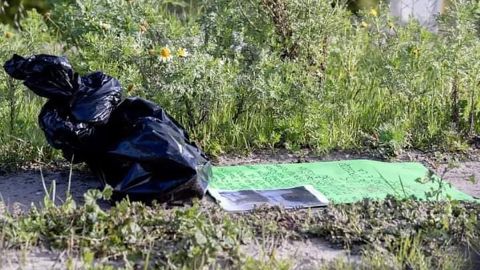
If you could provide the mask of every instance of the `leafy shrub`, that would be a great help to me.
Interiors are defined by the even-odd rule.
[[[2,167],[7,168],[23,163],[38,160],[48,161],[57,156],[52,149],[44,147],[46,143],[42,133],[37,126],[37,116],[42,105],[43,101],[20,84],[19,82],[12,79],[2,70],[0,75],[0,160]],[[53,54],[61,52],[60,47],[55,41],[55,38],[50,34],[46,25],[42,20],[42,16],[31,10],[23,21],[22,31],[16,31],[9,26],[0,24],[0,32],[3,36],[0,40],[0,60],[5,61],[11,57],[15,53],[22,55],[34,53],[48,53]]]
[[[188,129],[194,139],[210,154],[266,148],[283,147],[293,150],[306,147],[321,151],[364,147],[365,140],[380,140],[367,145],[390,147],[394,152],[405,147],[428,148],[439,146],[446,150],[463,150],[467,138],[480,132],[478,82],[479,34],[471,31],[478,22],[478,2],[463,0],[454,1],[446,15],[439,19],[439,33],[429,32],[414,21],[399,26],[383,6],[374,10],[359,11],[354,17],[344,5],[332,5],[325,1],[261,0],[244,1],[214,0],[193,3],[197,10],[181,2],[138,0],[130,1],[66,0],[56,3],[55,8],[43,17],[33,14],[25,23],[25,28],[6,41],[19,46],[1,50],[5,58],[13,51],[29,54],[45,51],[66,54],[80,73],[102,70],[120,79],[127,95],[136,95],[149,98],[163,106]],[[28,130],[37,130],[32,123],[37,107],[14,109],[13,116],[2,119],[8,125],[8,119],[24,119],[16,114],[29,110],[28,125],[19,128],[19,134],[26,134]],[[36,99],[22,91],[14,92],[22,98]],[[8,93],[7,79],[1,84],[2,93]],[[6,113],[11,106],[6,103],[0,107]],[[32,41],[36,45],[27,50]]]

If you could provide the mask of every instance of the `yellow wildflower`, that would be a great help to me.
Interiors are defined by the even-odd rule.
[[[171,57],[171,52],[169,48],[165,47],[163,47],[160,52],[160,56],[162,61],[168,61],[170,60],[172,56]]]
[[[184,48],[179,48],[177,51],[177,56],[180,57],[186,57],[188,54],[187,50]]]
[[[12,32],[6,31],[4,35],[5,37],[5,38],[9,39],[13,37],[14,35]]]
[[[361,24],[362,27],[367,28],[369,26],[368,23],[367,23],[364,21],[362,21]]]
[[[374,8],[372,8],[369,13],[371,16],[376,17],[378,16],[378,13],[376,9]]]

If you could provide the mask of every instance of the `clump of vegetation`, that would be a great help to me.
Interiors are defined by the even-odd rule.
[[[20,23],[24,17],[27,10],[34,9],[42,13],[47,12],[49,8],[49,4],[50,0],[0,0],[0,23],[9,24],[17,28],[21,27]]]
[[[350,205],[338,205],[322,213],[308,230],[311,234],[328,238],[332,243],[336,243],[349,248],[359,245],[369,247],[365,250],[367,255],[374,251],[389,255],[403,268],[412,269],[436,269],[448,266],[452,258],[444,255],[453,252],[459,253],[464,246],[470,248],[475,252],[479,249],[478,242],[480,238],[480,209],[478,203],[462,203],[449,201],[429,203],[413,200],[399,200],[392,198],[388,198],[383,201],[374,202],[368,200]]]
[[[373,148],[390,155],[406,148],[466,150],[468,140],[480,132],[478,84],[480,49],[478,29],[479,1],[456,0],[439,20],[438,33],[431,33],[414,21],[404,25],[397,24],[382,5],[352,14],[345,3],[332,4],[327,1],[283,0],[210,0],[199,2],[136,0],[131,1],[57,0],[51,10],[42,14],[32,11],[15,27],[0,24],[0,59],[7,60],[15,53],[25,55],[42,53],[67,55],[78,72],[84,73],[101,70],[119,79],[124,87],[125,94],[146,97],[166,108],[210,155],[267,148],[285,148],[292,151],[304,148],[322,152],[338,149],[356,149]],[[68,257],[67,268],[74,268],[77,258],[88,268],[98,269],[121,266],[128,268],[181,268],[290,269],[292,260],[279,260],[273,255],[266,260],[245,256],[243,246],[249,240],[270,239],[272,249],[282,240],[296,240],[314,236],[323,238],[363,255],[360,264],[337,261],[324,266],[336,269],[343,268],[446,269],[457,268],[465,263],[462,248],[479,250],[479,204],[452,202],[424,202],[389,198],[380,202],[367,201],[346,205],[337,205],[316,211],[259,210],[242,215],[224,213],[215,208],[196,203],[192,207],[169,209],[162,205],[149,206],[124,200],[107,211],[100,208],[96,200],[110,195],[106,192],[90,191],[85,196],[85,204],[79,206],[71,199],[56,207],[47,197],[44,208],[33,208],[27,213],[13,213],[0,206],[0,249],[16,249],[44,248],[65,251]],[[59,157],[59,153],[47,146],[36,119],[44,101],[32,94],[17,82],[0,72],[0,160],[1,167],[13,167],[33,161],[49,162]]]
[[[446,13],[440,20],[437,33],[430,32],[414,21],[406,25],[398,25],[383,6],[353,15],[346,5],[339,3],[333,5],[326,1],[260,0],[252,1],[212,0],[187,4],[146,0],[124,1],[57,1],[50,12],[40,15],[31,10],[19,29],[0,26],[4,38],[0,40],[0,57],[5,60],[15,53],[23,54],[46,53],[67,55],[80,73],[101,70],[120,79],[127,95],[136,95],[149,98],[163,106],[188,129],[194,139],[211,155],[233,152],[242,152],[265,148],[286,148],[293,151],[304,147],[322,152],[338,149],[374,148],[392,156],[403,148],[439,148],[445,150],[466,150],[468,139],[479,133],[478,100],[478,60],[479,35],[473,30],[478,23],[478,2],[463,0],[453,1]],[[5,97],[0,105],[0,129],[1,159],[15,164],[33,160],[49,161],[59,155],[46,146],[35,122],[42,101],[28,93],[23,86],[11,81],[2,71],[0,75],[0,94]]]
[[[133,268],[201,269],[206,268],[254,269],[256,265],[264,265],[265,269],[290,269],[296,262],[291,258],[277,258],[274,250],[286,241],[300,240],[309,237],[321,237],[334,244],[339,244],[363,256],[361,261],[354,264],[364,267],[381,266],[396,269],[449,269],[468,264],[468,259],[461,252],[466,246],[473,252],[479,248],[480,230],[480,205],[475,203],[401,200],[390,198],[378,202],[366,201],[348,205],[337,205],[315,210],[288,211],[281,209],[261,208],[251,213],[229,214],[206,202],[202,203],[196,202],[190,207],[170,209],[162,205],[148,206],[123,200],[107,211],[102,209],[97,203],[98,198],[108,199],[111,193],[110,188],[102,192],[95,190],[85,193],[85,204],[78,205],[69,197],[64,204],[55,206],[48,196],[44,199],[44,208],[33,208],[27,213],[13,213],[0,206],[0,248],[5,249],[15,249],[28,250],[39,247],[48,249],[65,251],[68,257],[67,264],[82,263],[90,267],[111,266]],[[245,244],[257,243],[255,249],[264,249],[271,254],[265,258],[246,256]],[[342,265],[340,261],[325,263],[325,267]]]
[[[221,255],[225,258],[224,264],[230,264],[239,260],[237,248],[239,241],[247,239],[231,220],[215,218],[221,213],[217,211],[207,211],[200,209],[198,204],[188,209],[168,210],[159,205],[148,207],[143,204],[124,201],[107,211],[102,210],[95,200],[108,197],[111,191],[107,189],[103,194],[97,190],[91,190],[85,194],[85,202],[83,206],[77,207],[72,199],[68,198],[66,202],[60,206],[55,206],[47,196],[44,202],[46,207],[40,209],[32,208],[28,214],[18,214],[0,213],[2,242],[2,247],[7,249],[24,247],[41,246],[45,248],[65,250],[70,258],[82,257],[87,266],[93,266],[94,258],[104,257],[114,261],[123,261],[126,265],[131,267],[138,263],[144,264],[149,267],[158,266],[166,267],[181,266],[190,269],[200,268],[205,265],[214,265],[218,263],[213,259]]]

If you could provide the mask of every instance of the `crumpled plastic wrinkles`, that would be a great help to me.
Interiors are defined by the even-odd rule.
[[[5,70],[11,77],[24,81],[24,85],[38,95],[48,99],[39,115],[39,124],[49,144],[54,148],[61,149],[66,159],[78,162],[86,162],[104,185],[108,184],[114,188],[114,199],[120,199],[128,196],[131,200],[167,202],[185,201],[195,197],[200,198],[204,196],[211,173],[211,164],[203,152],[191,141],[183,127],[157,104],[138,97],[128,98],[121,101],[122,88],[119,81],[101,72],[96,72],[81,76],[74,72],[66,58],[48,55],[36,55],[26,58],[15,55],[3,65]]]

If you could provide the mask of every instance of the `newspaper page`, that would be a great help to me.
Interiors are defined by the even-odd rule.
[[[248,211],[260,206],[279,206],[286,209],[318,207],[328,205],[328,199],[311,185],[302,186],[283,189],[261,190],[239,190],[233,191],[225,190],[221,190],[213,188],[209,188],[208,191],[213,198],[217,201],[224,210],[229,211]]]

